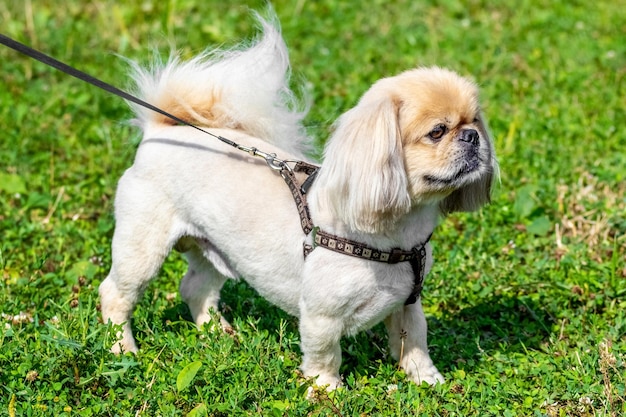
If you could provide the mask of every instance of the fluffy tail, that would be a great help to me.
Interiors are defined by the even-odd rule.
[[[207,51],[184,63],[177,55],[171,56],[166,64],[158,63],[150,68],[142,68],[133,63],[133,77],[136,87],[136,96],[190,123],[202,126],[238,129],[260,138],[296,155],[302,154],[309,143],[302,124],[307,109],[298,109],[298,101],[288,85],[290,72],[288,53],[277,23],[269,22],[256,15],[262,30],[262,36],[249,47],[241,47],[229,50],[217,50]],[[131,103],[139,124],[144,130],[153,125],[173,125],[177,122],[155,112]]]

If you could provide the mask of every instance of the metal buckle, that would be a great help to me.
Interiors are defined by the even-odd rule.
[[[281,171],[285,168],[291,170],[291,169],[285,161],[278,159],[276,153],[268,153],[261,151],[255,147],[250,147],[239,145],[238,144],[237,149],[246,152],[250,155],[254,157],[260,157],[264,159],[270,168],[277,171]]]

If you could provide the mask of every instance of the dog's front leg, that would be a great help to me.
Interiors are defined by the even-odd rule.
[[[423,382],[430,384],[443,383],[444,379],[433,363],[429,355],[427,345],[427,325],[419,298],[416,303],[402,307],[384,320],[387,328],[391,353],[406,373],[409,378],[419,385]]]
[[[339,369],[341,362],[341,352],[340,341],[343,324],[341,320],[321,315],[312,315],[302,310],[300,318],[300,326],[301,348],[303,355],[303,362],[301,368],[305,377],[317,377],[316,382],[316,386],[326,386],[330,390],[334,389],[341,385],[341,379],[339,373]]]

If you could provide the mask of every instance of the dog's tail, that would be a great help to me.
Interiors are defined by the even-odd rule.
[[[293,154],[300,155],[306,151],[309,142],[301,122],[308,109],[300,103],[289,87],[290,66],[287,49],[275,18],[270,23],[257,15],[262,31],[262,36],[248,47],[244,46],[228,50],[215,50],[207,51],[184,63],[178,55],[172,55],[165,64],[160,62],[149,68],[143,68],[133,63],[133,77],[136,87],[136,96],[190,123],[201,126],[238,129],[272,143]],[[145,108],[131,103],[139,125],[145,130],[154,125],[176,125],[176,121]]]

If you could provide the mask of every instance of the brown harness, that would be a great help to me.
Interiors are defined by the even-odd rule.
[[[301,161],[296,161],[293,169],[284,163],[279,171],[291,191],[300,217],[301,226],[306,236],[313,232],[313,244],[303,243],[303,252],[305,259],[316,247],[320,246],[332,251],[343,254],[364,259],[391,264],[402,262],[410,262],[414,275],[414,288],[404,305],[414,304],[421,295],[425,275],[426,245],[431,236],[424,242],[407,251],[395,247],[389,251],[382,251],[364,244],[328,233],[313,224],[306,199],[306,194],[320,167]],[[307,174],[307,179],[300,186],[293,172],[301,172]]]

